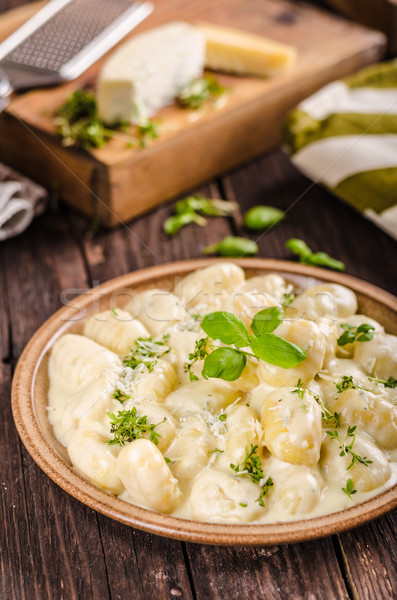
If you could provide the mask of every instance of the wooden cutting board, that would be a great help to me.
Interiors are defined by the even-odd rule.
[[[207,21],[236,27],[295,45],[298,51],[297,63],[289,73],[270,80],[216,75],[221,83],[230,88],[229,100],[220,108],[209,107],[197,112],[172,106],[161,111],[160,137],[143,149],[127,147],[125,139],[113,139],[103,148],[87,152],[78,148],[64,148],[55,134],[52,114],[72,91],[88,83],[94,85],[102,60],[76,81],[54,88],[31,91],[15,97],[0,118],[0,159],[48,188],[58,187],[62,199],[88,215],[98,217],[104,225],[114,226],[182,193],[218,174],[249,160],[279,142],[281,125],[287,111],[298,102],[328,82],[347,75],[360,67],[378,60],[384,51],[385,39],[383,35],[329,15],[308,5],[278,0],[154,0],[155,11],[134,33],[174,20]],[[0,18],[0,39],[4,38],[41,7],[42,3],[25,6]]]

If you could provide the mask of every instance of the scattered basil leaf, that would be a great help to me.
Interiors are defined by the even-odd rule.
[[[249,239],[233,236],[227,236],[218,243],[205,247],[203,251],[204,254],[218,254],[224,257],[235,257],[254,256],[260,251],[257,243]]]
[[[327,253],[321,252],[313,253],[304,241],[296,238],[292,238],[287,241],[285,245],[288,250],[299,257],[300,262],[305,264],[314,265],[325,267],[339,271],[344,271],[345,267],[344,263],[331,257]]]
[[[259,205],[253,207],[246,212],[244,216],[244,224],[247,229],[254,231],[262,231],[284,220],[285,214],[281,209],[269,206]]]

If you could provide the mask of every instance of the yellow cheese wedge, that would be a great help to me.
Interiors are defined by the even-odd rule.
[[[198,27],[206,39],[206,49],[205,66],[210,69],[242,75],[249,75],[265,77],[271,77],[290,68],[294,63],[296,56],[296,51],[293,47],[258,35],[208,23],[199,23]]]

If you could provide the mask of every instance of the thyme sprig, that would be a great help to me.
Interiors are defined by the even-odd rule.
[[[354,425],[348,427],[346,437],[343,443],[336,428],[334,431],[325,431],[331,438],[336,440],[339,443],[340,451],[341,449],[340,456],[350,455],[351,459],[350,464],[346,468],[346,470],[350,470],[356,463],[360,463],[367,467],[373,462],[365,456],[363,457],[355,452],[353,448],[357,431],[357,427]]]
[[[243,463],[240,465],[235,465],[231,462],[230,467],[234,472],[237,475],[249,477],[254,483],[259,485],[261,489],[260,494],[256,501],[263,507],[265,506],[264,501],[264,496],[267,494],[274,483],[271,477],[265,477],[262,467],[262,464],[259,455],[257,454],[258,446],[251,444],[250,450],[246,449],[246,454]]]

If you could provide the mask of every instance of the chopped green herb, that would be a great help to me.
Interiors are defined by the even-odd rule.
[[[382,384],[383,384],[385,388],[396,388],[397,386],[397,379],[395,379],[391,376],[386,380],[373,377],[368,377],[368,379],[377,383]]]
[[[139,144],[141,148],[145,148],[149,139],[155,139],[159,137],[158,123],[157,123],[151,119],[148,119],[143,122],[137,125],[137,129]]]
[[[97,110],[96,98],[92,93],[80,88],[71,94],[55,113],[55,123],[57,127],[57,132],[62,138],[62,145],[67,146],[78,144],[87,149],[95,147],[102,147],[111,139],[113,132],[105,127],[99,118]]]
[[[296,238],[292,238],[286,242],[286,247],[289,251],[298,256],[301,263],[325,267],[339,271],[344,271],[345,267],[344,263],[331,257],[327,253],[321,252],[313,253],[304,241]]]
[[[113,434],[113,439],[106,440],[106,443],[113,445],[118,444],[122,447],[126,442],[131,442],[141,437],[145,433],[149,433],[149,438],[153,443],[157,445],[160,434],[155,431],[155,428],[162,423],[147,425],[147,416],[138,416],[136,407],[133,407],[131,410],[119,411],[116,416],[113,412],[107,412],[111,425],[110,433]]]
[[[230,468],[236,473],[240,475],[244,475],[251,478],[254,483],[259,483],[264,477],[261,461],[259,455],[257,454],[258,446],[251,444],[250,450],[246,450],[246,454],[242,465],[238,465],[230,464]]]
[[[121,403],[123,404],[123,403],[131,398],[132,397],[128,395],[123,392],[119,389],[116,389],[114,393],[113,394],[113,399],[117,400]]]
[[[125,135],[131,125],[124,123],[118,123],[111,127],[106,126],[99,117],[95,95],[85,89],[79,89],[72,93],[58,109],[55,114],[54,121],[57,128],[57,134],[61,136],[63,146],[79,145],[86,149],[103,147],[112,138],[122,136],[128,147],[134,146],[137,141],[142,148],[146,146],[148,139],[158,137],[158,125],[149,119],[136,126],[137,138]]]
[[[360,325],[361,326],[356,327],[347,323],[345,323],[340,325],[340,326],[344,331],[338,339],[338,345],[343,346],[350,343],[359,342],[365,342],[369,341],[373,339],[373,331],[375,330],[374,326],[365,323]]]
[[[270,490],[270,489],[274,484],[272,477],[268,477],[265,482],[261,485],[261,491],[259,496],[257,500],[256,500],[259,504],[259,505],[263,507],[265,506],[263,498]]]
[[[188,355],[189,362],[185,363],[184,368],[185,372],[188,372],[189,374],[190,381],[196,381],[199,379],[191,370],[193,366],[196,362],[200,360],[204,360],[208,355],[209,343],[209,339],[208,337],[202,338],[196,341],[194,351]]]
[[[243,507],[247,507],[248,506],[247,503],[240,502],[239,505]]]
[[[175,461],[174,461],[169,458],[165,456],[164,455],[164,459],[167,464],[174,464]]]
[[[351,479],[349,478],[346,482],[346,486],[344,489],[342,486],[342,491],[352,500],[353,500],[352,495],[358,492],[356,491],[358,490],[353,489],[353,483]]]
[[[273,481],[271,477],[265,479],[260,458],[257,453],[258,447],[251,444],[250,450],[246,450],[246,454],[243,463],[239,465],[230,464],[230,467],[237,475],[249,477],[254,483],[259,485],[261,489],[259,497],[256,501],[259,502],[260,506],[265,507],[263,499],[273,485]]]
[[[223,453],[224,451],[220,449],[216,448],[215,448],[212,450],[208,451],[209,456],[210,455],[214,453]]]
[[[177,98],[177,102],[184,108],[188,108],[196,110],[209,101],[214,101],[224,94],[226,90],[212,75],[205,75],[204,77],[193,80],[190,84],[183,88]]]
[[[218,417],[220,421],[226,421],[227,417],[227,414],[225,413],[220,415],[218,416],[220,417]]]
[[[348,389],[362,389],[354,383],[353,378],[352,376],[349,376],[343,375],[339,381],[340,382],[334,382],[335,387],[336,386],[338,393],[341,393]]]
[[[124,365],[132,369],[137,368],[140,364],[144,364],[151,373],[157,362],[157,360],[170,351],[170,347],[165,344],[169,336],[167,335],[162,337],[162,341],[153,341],[153,337],[144,338],[140,337],[135,340],[135,350],[131,349],[129,354],[124,357],[123,362]]]
[[[291,293],[284,293],[283,295],[283,299],[282,306],[285,308],[290,305],[293,301],[295,297],[295,294]]]
[[[111,310],[112,315],[116,317],[118,316],[117,310],[113,308]]]

